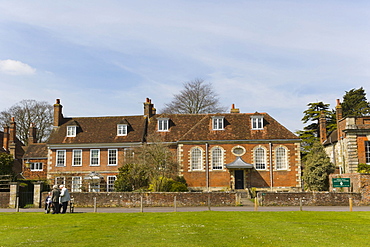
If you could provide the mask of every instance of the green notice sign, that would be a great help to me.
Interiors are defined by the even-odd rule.
[[[333,187],[350,187],[350,178],[332,178],[332,181]]]

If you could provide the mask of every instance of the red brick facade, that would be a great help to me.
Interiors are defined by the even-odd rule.
[[[54,130],[47,144],[48,150],[48,160],[47,177],[51,183],[64,183],[75,192],[82,191],[107,191],[111,190],[113,176],[117,175],[119,167],[123,164],[133,148],[137,147],[146,142],[146,137],[153,134],[159,134],[164,142],[168,143],[177,154],[180,175],[184,176],[190,189],[198,191],[247,189],[252,187],[276,190],[301,190],[300,167],[300,139],[266,113],[240,113],[233,108],[230,113],[208,114],[157,114],[151,102],[148,98],[144,105],[144,115],[132,116],[108,117],[64,118],[61,107],[59,99],[54,106]],[[100,188],[96,187],[96,182],[100,182]],[[109,164],[113,159],[115,164]]]

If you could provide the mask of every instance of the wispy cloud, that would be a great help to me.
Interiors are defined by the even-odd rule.
[[[3,73],[13,75],[29,75],[34,74],[36,73],[36,69],[32,68],[30,65],[14,60],[9,59],[5,60],[0,60],[0,73]]]

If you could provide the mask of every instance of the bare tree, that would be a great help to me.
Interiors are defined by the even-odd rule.
[[[194,79],[194,80],[184,83],[184,88],[179,94],[175,94],[174,97],[170,103],[167,103],[161,113],[168,113],[172,114],[174,113],[187,114],[210,113],[217,113],[226,111],[226,107],[221,106],[219,100],[218,95],[214,91],[211,83],[207,83],[202,79]]]
[[[28,100],[23,100],[18,103],[12,106],[8,109],[4,111],[0,112],[0,122],[2,127],[9,124],[13,116],[17,125],[17,131],[16,129],[17,138],[21,141],[26,145],[28,144],[28,133],[29,127],[33,124],[36,128],[36,138],[39,142],[43,142],[47,140],[50,134],[52,128],[53,118],[53,106],[48,103],[44,101]]]

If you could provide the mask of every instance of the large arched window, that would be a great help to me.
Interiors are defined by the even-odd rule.
[[[191,169],[194,170],[201,170],[202,168],[202,150],[199,148],[193,148],[191,151]]]
[[[283,147],[279,147],[275,150],[276,160],[276,169],[279,170],[286,170],[287,168],[287,150]]]
[[[212,149],[212,169],[215,170],[222,170],[223,168],[223,149],[219,147],[216,147]]]
[[[266,151],[265,149],[261,147],[257,147],[254,151],[254,158],[255,168],[258,169],[262,170],[266,169]]]

